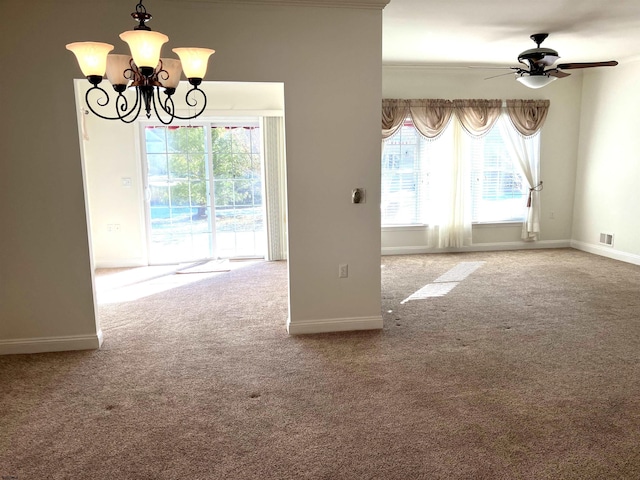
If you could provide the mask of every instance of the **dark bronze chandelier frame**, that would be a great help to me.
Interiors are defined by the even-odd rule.
[[[207,105],[207,98],[203,91],[198,88],[203,79],[189,78],[188,80],[192,87],[185,95],[185,103],[192,108],[198,107],[198,99],[194,96],[197,92],[201,97],[201,106],[195,114],[190,116],[180,116],[175,113],[175,105],[172,97],[176,89],[162,87],[159,79],[167,79],[169,74],[163,67],[161,59],[157,68],[153,69],[149,67],[138,68],[131,58],[129,67],[122,76],[133,81],[130,85],[113,85],[114,90],[118,94],[115,100],[115,109],[117,116],[113,117],[101,114],[92,106],[90,98],[97,93],[103,94],[94,101],[100,107],[107,107],[111,100],[106,90],[99,86],[104,77],[95,75],[87,77],[92,86],[85,94],[85,101],[90,111],[100,118],[108,120],[120,120],[126,123],[132,123],[138,116],[144,104],[146,118],[151,118],[152,109],[160,122],[166,125],[171,123],[174,119],[189,120],[196,118],[203,113]],[[129,100],[124,93],[128,88],[134,88],[136,93],[135,100],[129,109]],[[164,88],[164,93],[166,97],[162,99],[160,93],[160,88]],[[169,116],[168,120],[162,117]]]

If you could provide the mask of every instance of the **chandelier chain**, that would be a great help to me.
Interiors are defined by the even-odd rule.
[[[152,19],[152,15],[148,13],[146,9],[142,3],[142,0],[139,0],[139,2],[136,6],[136,11],[130,14],[134,20],[139,22],[139,25],[135,26],[133,30],[151,30],[146,24],[146,22]]]

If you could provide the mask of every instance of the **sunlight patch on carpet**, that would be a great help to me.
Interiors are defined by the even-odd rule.
[[[204,280],[222,274],[217,272],[188,275],[177,275],[173,271],[172,274],[150,279],[145,281],[115,289],[97,292],[97,301],[98,305],[128,302],[158,294]]]
[[[461,282],[472,273],[479,268],[485,263],[483,260],[479,262],[464,262],[460,263],[436,279],[433,283],[450,282]]]
[[[426,285],[411,295],[400,303],[403,304],[415,300],[423,300],[429,298],[445,296],[459,284],[476,270],[486,263],[482,261],[480,262],[463,262],[457,265],[439,277],[431,283]]]
[[[138,267],[127,269],[102,269],[96,274],[96,297],[98,305],[129,302],[161,293],[212,278],[240,268],[246,267],[264,261],[260,259],[237,260],[239,261],[224,260],[204,261],[173,265],[145,267]]]
[[[440,297],[445,295],[451,291],[460,282],[451,282],[447,283],[436,283],[428,284],[401,302],[403,304],[409,301],[418,300],[435,297]]]

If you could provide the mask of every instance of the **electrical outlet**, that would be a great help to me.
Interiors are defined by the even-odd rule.
[[[339,278],[348,278],[348,264],[340,264],[339,267]]]

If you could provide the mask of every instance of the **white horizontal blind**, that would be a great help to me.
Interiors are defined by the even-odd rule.
[[[402,127],[391,137],[385,141],[382,158],[381,225],[408,225],[424,223],[423,212],[425,201],[424,194],[427,190],[424,184],[426,172],[424,154],[424,141],[415,129],[411,120],[407,119]]]
[[[497,125],[486,135],[479,138],[466,136],[471,143],[471,160],[472,218],[472,222],[494,222],[523,221],[526,209],[528,186],[526,181],[515,161],[511,158],[501,134],[500,130]]]

